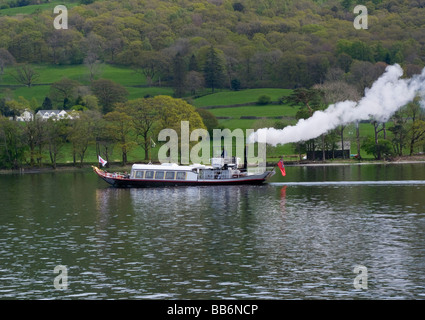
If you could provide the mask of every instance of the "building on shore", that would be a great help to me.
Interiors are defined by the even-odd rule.
[[[322,150],[321,146],[317,146],[319,147],[314,150],[316,151],[307,151],[307,159],[310,160],[323,160],[324,156],[326,161],[326,159],[350,159],[351,153],[351,142],[349,141],[344,141],[344,145],[343,149],[342,146],[341,142],[337,142],[333,147],[334,148],[329,148],[325,150]]]
[[[34,114],[31,110],[27,109],[21,114],[22,115],[16,117],[16,121],[24,122],[28,122],[33,120],[34,118]]]

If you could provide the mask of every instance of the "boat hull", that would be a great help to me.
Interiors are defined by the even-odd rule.
[[[140,188],[163,187],[190,186],[203,186],[226,185],[259,185],[264,183],[268,177],[269,177],[275,172],[265,172],[261,174],[235,178],[226,179],[190,180],[183,180],[181,181],[175,180],[132,179],[120,177],[113,177],[104,173],[103,171],[97,168],[94,168],[95,173],[106,182],[115,187],[122,188]]]

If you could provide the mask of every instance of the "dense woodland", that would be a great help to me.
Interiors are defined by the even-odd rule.
[[[122,86],[98,77],[97,66],[104,64],[126,66],[141,74],[147,80],[140,86],[167,86],[173,88],[175,97],[195,96],[206,87],[213,93],[216,89],[271,88],[304,89],[313,95],[320,91],[322,99],[315,109],[343,99],[359,97],[384,70],[388,64],[400,63],[407,77],[420,72],[425,65],[425,0],[324,0],[320,1],[306,0],[182,0],[62,1],[69,9],[69,30],[56,30],[53,26],[53,10],[36,10],[31,14],[7,16],[1,14],[2,10],[50,2],[41,0],[0,0],[0,84],[6,86],[1,77],[8,70],[19,85],[32,86],[37,77],[32,65],[85,65],[90,72],[90,84],[84,93],[74,94],[79,85],[65,77],[60,81],[51,85],[50,94],[42,102],[11,100],[3,97],[0,102],[0,110],[4,116],[13,115],[25,106],[35,109],[58,108],[88,110],[104,116],[117,111],[120,103],[126,104],[126,95]],[[419,143],[425,132],[422,122],[411,123],[412,117],[399,114],[399,123],[403,130],[394,125],[394,137],[404,138],[398,147],[394,141],[392,150],[401,155],[409,138],[416,134],[415,143]],[[3,139],[2,158],[4,167],[18,167],[26,163],[36,163],[35,148],[28,154],[28,148],[11,157],[11,148],[7,144],[8,135],[6,128],[11,126],[4,119],[1,135]],[[356,4],[365,4],[369,13],[367,30],[357,30],[352,26],[356,15],[352,11]],[[312,116],[313,110],[308,102],[301,99],[297,104],[306,107],[297,118]],[[422,110],[410,107],[416,121],[423,121]],[[386,132],[387,128],[380,129],[377,123],[375,130],[376,135],[381,131]],[[375,153],[378,143],[376,138],[371,147]],[[344,95],[332,94],[345,87]],[[147,135],[143,140],[148,150],[148,140]],[[23,132],[29,128],[17,128]]]
[[[0,35],[0,65],[4,66],[12,61],[19,63],[77,64],[103,62],[131,66],[145,74],[150,83],[168,82],[186,86],[177,90],[191,90],[180,80],[201,75],[211,47],[216,51],[220,75],[213,84],[210,78],[204,79],[206,86],[229,87],[233,86],[248,87],[282,87],[286,88],[307,87],[323,82],[329,70],[335,68],[343,70],[348,80],[362,88],[371,82],[375,72],[381,72],[380,64],[402,63],[408,76],[419,71],[425,64],[425,0],[372,0],[315,1],[309,0],[193,0],[124,0],[120,1],[84,1],[92,4],[72,6],[69,12],[69,30],[54,30],[52,22],[54,12],[45,10],[28,16],[0,17],[0,30],[8,30]],[[365,4],[369,10],[368,30],[356,30],[353,26],[355,15],[352,8],[357,4]],[[39,0],[1,0],[2,6],[46,2]],[[62,1],[65,5],[73,1]]]

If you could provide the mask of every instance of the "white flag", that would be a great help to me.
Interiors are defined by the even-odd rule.
[[[99,157],[99,163],[103,164],[101,165],[104,166],[105,166],[107,162],[106,160],[105,160],[99,155],[98,159]]]

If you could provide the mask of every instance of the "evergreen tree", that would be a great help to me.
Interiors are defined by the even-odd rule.
[[[184,93],[185,89],[185,82],[186,72],[187,68],[184,60],[181,54],[177,53],[173,60],[173,79],[174,95],[177,97],[182,97]]]
[[[192,54],[192,56],[190,58],[188,68],[189,71],[199,71],[198,68],[198,64],[196,58],[194,54]]]
[[[212,89],[212,93],[217,88],[221,87],[224,80],[223,64],[220,59],[216,50],[211,46],[208,52],[207,51],[206,59],[204,67],[204,76],[206,85]]]
[[[52,102],[50,98],[49,97],[45,97],[45,98],[42,104],[42,110],[52,110]]]

